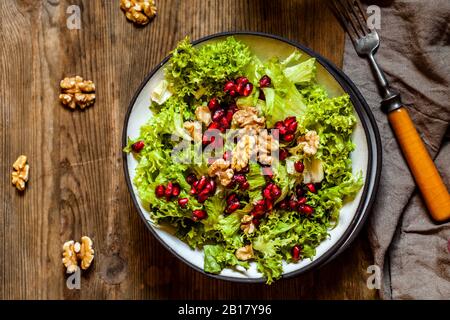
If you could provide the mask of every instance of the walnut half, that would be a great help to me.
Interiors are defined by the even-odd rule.
[[[95,102],[95,84],[90,80],[85,80],[79,76],[74,77],[67,77],[63,79],[60,83],[61,91],[59,98],[62,104],[72,109],[75,109],[77,105],[82,109],[91,105]]]
[[[145,25],[149,23],[151,19],[155,17],[157,12],[157,8],[156,8],[154,0],[120,0],[120,7],[125,13],[127,19],[138,25]]]
[[[81,244],[72,240],[65,242],[63,246],[63,255],[62,262],[66,268],[68,273],[73,273],[77,271],[79,267],[78,264],[79,260],[81,263],[81,268],[84,270],[88,269],[92,262],[94,258],[94,254],[93,243],[91,239],[84,235],[81,239]]]
[[[254,254],[252,246],[252,244],[250,244],[236,250],[235,254],[238,259],[242,261],[246,261],[251,259],[254,258]]]
[[[211,177],[217,176],[218,177],[221,184],[221,185],[226,186],[230,184],[234,175],[234,171],[230,168],[230,164],[229,162],[224,160],[225,159],[216,159],[211,165],[208,169],[208,175]]]
[[[92,240],[88,237],[84,235],[81,239],[81,247],[79,252],[77,255],[78,259],[80,259],[81,263],[81,268],[84,270],[88,269],[92,262],[94,258],[94,253],[93,244]]]
[[[12,183],[19,191],[23,191],[25,189],[29,176],[29,166],[27,163],[27,157],[24,155],[20,155],[14,163],[13,166],[14,171],[11,174],[11,179]]]

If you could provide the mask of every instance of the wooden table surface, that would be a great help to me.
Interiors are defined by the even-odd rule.
[[[128,22],[119,8],[119,0],[41,0],[1,0],[0,5],[1,33],[0,155],[1,160],[0,209],[0,299],[217,299],[340,299],[369,299],[377,297],[377,292],[366,288],[367,267],[373,263],[365,231],[346,252],[322,269],[292,279],[279,281],[270,286],[232,283],[209,278],[193,270],[173,256],[153,238],[134,208],[125,183],[122,163],[121,136],[124,118],[130,99],[145,76],[187,34],[193,39],[221,31],[244,30],[268,32],[305,44],[325,56],[338,65],[342,64],[344,34],[323,0],[314,0],[207,0],[161,0],[157,2],[159,16],[145,28],[137,28]],[[96,254],[94,266],[81,278],[81,290],[66,289],[66,277],[61,261],[61,246],[66,240],[79,238],[88,234],[94,241]],[[97,100],[94,106],[82,112],[63,109],[58,100],[59,82],[63,77],[79,75],[95,81],[97,88]],[[26,192],[21,196],[10,183],[11,165],[20,153],[29,156],[30,178]],[[68,5],[79,5],[82,21],[80,30],[69,30],[66,26]]]

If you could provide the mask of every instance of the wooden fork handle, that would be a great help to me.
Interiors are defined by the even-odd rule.
[[[415,180],[421,192],[422,196],[431,215],[435,220],[441,222],[450,219],[450,196],[446,187],[433,161],[430,156],[411,119],[405,107],[401,107],[388,113],[388,119],[393,130]]]

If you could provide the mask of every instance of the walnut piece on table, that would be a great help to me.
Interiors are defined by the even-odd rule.
[[[120,7],[124,12],[127,19],[138,25],[143,26],[147,24],[156,16],[157,10],[154,0],[120,0]]]
[[[66,268],[67,269],[67,273],[73,273],[77,271],[78,269],[78,265],[77,254],[76,250],[80,250],[80,246],[79,243],[76,243],[72,240],[68,241],[63,244],[63,255],[62,262]]]
[[[27,157],[24,155],[20,155],[14,163],[13,166],[14,171],[11,174],[11,180],[13,185],[20,191],[24,191],[29,177],[29,166],[27,163]]]
[[[92,262],[94,258],[94,255],[93,242],[89,237],[85,236],[84,235],[81,239],[81,245],[80,250],[77,254],[78,259],[81,261],[81,268],[84,270],[88,269]]]
[[[63,79],[60,83],[61,91],[59,98],[62,104],[72,109],[75,109],[77,105],[82,109],[83,109],[91,105],[95,102],[95,84],[90,80],[85,80],[79,76],[74,77],[67,77]]]
[[[62,262],[66,268],[68,273],[73,273],[77,271],[79,267],[78,262],[80,261],[81,265],[81,269],[86,270],[91,265],[94,258],[94,254],[93,243],[91,239],[84,235],[81,239],[81,244],[72,240],[65,242],[63,246],[63,255]]]

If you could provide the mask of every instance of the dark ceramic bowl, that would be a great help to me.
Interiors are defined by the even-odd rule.
[[[302,51],[304,59],[314,56],[317,60],[317,81],[326,88],[331,96],[341,95],[346,93],[350,95],[358,121],[352,139],[356,146],[355,151],[351,155],[354,173],[362,172],[365,180],[364,186],[354,200],[345,204],[341,211],[338,225],[330,231],[330,237],[317,248],[316,256],[312,260],[306,259],[296,263],[283,263],[283,278],[295,276],[318,267],[328,262],[342,252],[352,241],[360,231],[370,211],[377,189],[381,167],[381,150],[379,133],[373,116],[367,104],[356,87],[344,73],[320,55],[301,45],[274,35],[245,32],[233,32],[212,35],[193,42],[197,46],[223,39],[231,35],[248,45],[254,54],[263,59],[275,56],[282,58],[286,57],[296,49]],[[237,269],[224,269],[220,275],[207,274],[203,270],[203,250],[193,250],[173,235],[173,230],[163,226],[157,226],[150,221],[149,213],[140,201],[132,181],[135,174],[136,161],[131,154],[124,154],[124,170],[129,190],[134,203],[142,219],[152,233],[166,248],[183,261],[195,269],[210,276],[225,280],[241,282],[261,282],[265,281],[257,271],[254,262],[248,271]],[[158,83],[164,78],[163,68],[169,58],[168,56],[151,72],[147,76],[137,90],[129,106],[125,119],[123,134],[123,148],[126,144],[128,137],[135,137],[139,135],[139,129],[152,115],[148,108],[150,101],[150,94]]]

